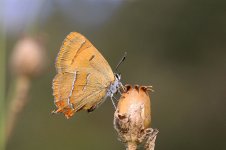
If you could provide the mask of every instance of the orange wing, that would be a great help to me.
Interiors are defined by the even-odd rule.
[[[58,109],[54,112],[60,112],[64,113],[67,118],[71,117],[75,112],[82,109],[91,110],[95,108],[98,104],[102,103],[106,96],[106,92],[111,83],[114,81],[114,75],[108,63],[95,47],[83,36],[79,33],[73,32],[68,35],[64,41],[60,51],[56,60],[56,68],[58,73],[55,77],[53,81],[53,89],[54,101]]]
[[[111,68],[107,61],[104,58],[99,52],[91,43],[91,42],[82,35],[79,33],[75,32],[71,32],[66,38],[64,41],[57,58],[56,61],[56,68],[58,72],[73,72],[83,68],[87,69],[88,68],[95,69],[95,70],[100,72],[107,77],[107,79],[111,80],[114,76]]]

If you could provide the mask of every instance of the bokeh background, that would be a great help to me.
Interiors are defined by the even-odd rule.
[[[123,83],[146,85],[153,85],[155,92],[151,93],[152,113],[152,128],[158,128],[160,132],[157,137],[156,150],[198,150],[202,149],[209,150],[226,150],[226,0],[98,0],[56,0],[52,1],[36,0],[2,0],[0,4],[1,46],[1,80],[6,83],[1,85],[1,118],[7,120],[8,111],[14,92],[16,76],[10,68],[10,58],[17,42],[25,36],[35,37],[41,36],[46,55],[45,68],[39,76],[31,77],[31,84],[28,95],[28,101],[17,118],[12,134],[3,147],[8,150],[39,150],[69,150],[73,149],[80,150],[120,150],[125,149],[123,144],[118,141],[116,133],[113,128],[113,117],[114,109],[109,99],[98,109],[92,113],[80,112],[68,120],[62,115],[50,115],[54,108],[52,92],[52,80],[56,72],[54,62],[63,40],[69,32],[76,31],[81,33],[87,37],[103,55],[107,59],[113,70],[126,50],[128,54],[126,60],[120,67]],[[2,128],[1,132],[6,131]]]

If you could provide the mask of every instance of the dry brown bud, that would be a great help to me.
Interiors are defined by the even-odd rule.
[[[152,139],[156,140],[155,139],[157,133],[155,129],[150,128],[151,118],[151,108],[150,97],[148,91],[152,91],[151,86],[140,86],[136,85],[134,88],[129,85],[125,85],[126,89],[124,93],[122,95],[118,103],[118,105],[114,115],[114,127],[116,130],[118,134],[120,140],[125,143],[128,150],[134,150],[138,147],[136,146],[146,140],[148,142],[152,141]],[[151,146],[147,146],[150,144],[146,144],[146,148]]]
[[[35,76],[40,74],[43,70],[46,64],[46,55],[43,44],[41,42],[34,38],[30,37],[25,37],[20,40],[19,40],[15,46],[11,56],[10,63],[12,72],[18,75]]]

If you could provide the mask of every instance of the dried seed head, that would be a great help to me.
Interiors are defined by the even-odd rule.
[[[10,63],[12,72],[18,75],[35,76],[40,74],[43,70],[46,64],[46,55],[43,44],[41,42],[34,38],[30,37],[25,37],[23,38],[17,42],[16,46],[15,46],[11,56]]]
[[[133,146],[138,144],[142,142],[150,132],[150,128],[149,128],[151,121],[151,110],[150,97],[148,91],[152,91],[150,86],[141,86],[135,85],[135,87],[129,86],[131,85],[126,85],[126,90],[122,95],[118,103],[118,105],[114,115],[114,127],[116,130],[119,136],[120,140],[126,143],[127,143],[127,147]]]

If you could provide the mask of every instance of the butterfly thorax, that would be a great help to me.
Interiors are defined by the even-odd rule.
[[[119,74],[115,74],[115,79],[110,85],[107,91],[107,96],[112,97],[114,93],[115,94],[120,88],[120,86],[123,84],[120,82],[121,76]]]

